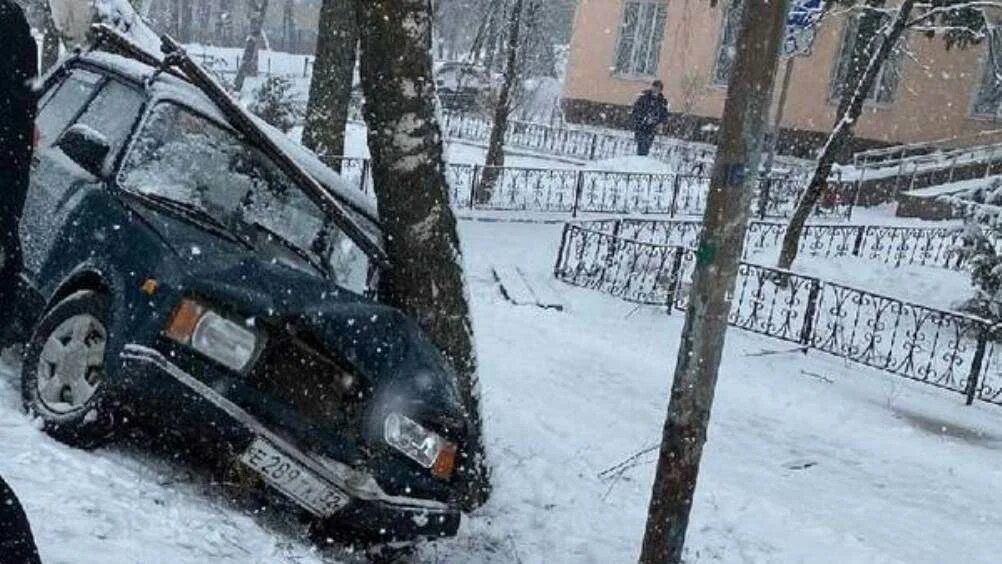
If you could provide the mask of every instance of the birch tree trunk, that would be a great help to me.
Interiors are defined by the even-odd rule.
[[[249,33],[246,40],[244,52],[238,72],[235,78],[234,85],[236,92],[241,92],[245,81],[248,76],[256,76],[258,71],[258,52],[264,40],[262,30],[268,6],[268,0],[247,0],[251,14]]]
[[[734,287],[750,214],[750,198],[755,191],[778,60],[780,42],[785,26],[789,0],[746,0],[743,5],[735,65],[731,75],[703,225],[696,254],[696,266],[679,349],[640,559],[643,564],[681,563],[686,531],[709,421],[731,304],[728,294]]]
[[[482,440],[477,371],[472,325],[462,270],[462,259],[455,218],[450,207],[443,158],[442,134],[436,115],[436,100],[431,53],[432,17],[427,0],[356,0],[360,37],[361,80],[366,103],[364,109],[378,208],[386,234],[387,248],[393,268],[382,276],[380,291],[383,301],[410,314],[444,353],[457,374],[459,391],[472,425],[469,443],[464,446],[459,470],[464,488],[464,506],[469,509],[482,504],[489,495],[488,473]]]
[[[778,268],[789,269],[796,258],[803,229],[815,206],[823,194],[834,164],[838,156],[853,139],[855,126],[861,114],[865,100],[872,89],[883,65],[906,30],[916,0],[903,0],[891,23],[883,30],[879,46],[873,53],[861,78],[857,84],[843,114],[838,117],[831,134],[822,149],[807,188],[798,201],[785,232],[778,263]]]
[[[511,96],[517,82],[519,73],[519,46],[522,23],[524,0],[515,0],[508,24],[506,54],[506,65],[503,82],[495,109],[494,120],[483,172],[475,194],[476,204],[489,202],[493,194],[497,181],[505,162],[504,143],[512,107]]]
[[[312,150],[333,168],[341,171],[341,161],[329,158],[344,155],[346,127],[349,116],[353,80],[357,57],[358,31],[354,0],[324,0],[321,7],[317,47],[302,139],[304,145]]]
[[[41,61],[41,69],[43,74],[58,62],[61,39],[61,34],[54,21],[50,4],[46,1],[43,6],[44,16],[43,27],[44,25]]]

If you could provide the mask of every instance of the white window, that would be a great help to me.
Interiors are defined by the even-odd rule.
[[[733,0],[725,10],[716,61],[713,76],[713,85],[724,86],[728,84],[736,53],[737,39],[739,28],[743,0]]]
[[[860,36],[859,28],[862,22],[860,14],[856,14],[847,20],[830,93],[832,101],[839,102],[849,89],[856,89],[856,83],[849,84],[848,79],[853,61],[860,57],[864,48],[859,42]],[[881,104],[889,104],[893,102],[894,97],[900,77],[903,52],[900,46],[896,46],[884,62],[875,82],[867,97],[867,101],[871,101]],[[869,25],[879,27],[888,23],[890,16],[882,13],[880,22],[869,22]],[[867,62],[860,61],[863,66],[860,70],[861,76]],[[876,44],[874,50],[880,47]]]
[[[667,6],[663,1],[649,0],[628,0],[624,5],[614,66],[615,72],[619,75],[645,77],[654,76],[657,71],[667,12]]]
[[[1002,33],[991,33],[990,43],[986,45],[983,73],[974,100],[972,108],[972,115],[976,117],[988,117],[996,119],[1002,118]]]

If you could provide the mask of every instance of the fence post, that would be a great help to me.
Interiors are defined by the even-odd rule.
[[[983,326],[978,337],[977,347],[972,362],[966,390],[966,405],[972,405],[976,395],[984,361],[984,357],[987,346],[988,331]]]
[[[805,351],[810,348],[813,337],[814,323],[822,287],[821,280],[812,278],[808,298],[804,315],[804,324],[801,331],[800,342],[804,345]]]
[[[771,187],[772,177],[769,171],[766,171],[760,179],[760,183],[758,209],[758,215],[760,220],[764,220],[767,215],[767,211],[769,200],[771,196]]]
[[[579,210],[580,202],[584,187],[584,171],[580,169],[577,173],[573,200],[572,205],[572,218],[576,218]],[[616,229],[618,234],[618,222]]]
[[[670,316],[675,306],[679,289],[681,285],[681,267],[685,249],[682,247],[676,247],[675,249],[668,281],[669,285],[666,301],[667,307],[667,314]]]
[[[596,155],[598,140],[598,135],[597,131],[592,133],[591,144],[589,154],[589,160],[593,161],[596,159]]]
[[[669,217],[675,217],[677,214],[677,201],[680,190],[681,176],[677,171],[674,175],[673,184],[673,190],[671,202],[669,210]]]
[[[571,225],[569,223],[565,223],[563,229],[557,259],[554,268],[554,278],[559,279],[562,272],[564,258],[564,254]]]
[[[476,196],[476,192],[480,174],[480,165],[473,165],[473,172],[471,176],[469,207],[471,210],[475,209]]]
[[[369,159],[362,159],[362,162],[360,178],[360,187],[361,192],[365,193],[367,187],[370,170],[369,171],[370,163]]]
[[[858,226],[853,248],[852,253],[853,256],[860,256],[860,252],[862,247],[866,226]]]

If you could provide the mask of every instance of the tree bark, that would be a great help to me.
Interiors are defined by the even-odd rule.
[[[778,268],[789,269],[796,258],[803,229],[815,206],[823,194],[834,164],[839,154],[852,142],[855,125],[861,115],[864,103],[878,76],[881,68],[906,30],[910,15],[916,0],[903,0],[893,20],[883,33],[883,39],[870,59],[862,76],[855,88],[844,113],[839,116],[830,135],[819,156],[817,164],[805,191],[801,196],[788,224],[781,247]]]
[[[712,405],[730,309],[729,293],[734,287],[750,214],[750,199],[756,187],[779,53],[788,7],[788,0],[746,0],[743,7],[736,58],[730,80],[706,210],[696,256],[696,266],[680,345],[640,559],[642,563],[681,563],[685,537]]]
[[[504,145],[505,137],[511,112],[511,96],[519,77],[519,45],[522,22],[524,0],[515,0],[508,24],[506,54],[506,65],[503,82],[495,109],[492,132],[490,138],[483,172],[475,194],[476,203],[485,203],[490,201],[503,166],[505,162]]]
[[[42,46],[41,63],[41,69],[43,74],[51,68],[58,62],[61,39],[61,35],[53,19],[51,8],[48,1],[46,1],[43,8],[44,12],[44,34]]]
[[[258,51],[264,40],[262,30],[268,6],[268,0],[247,0],[251,13],[249,34],[246,39],[243,57],[234,82],[235,89],[238,93],[242,91],[247,76],[256,76],[258,71]]]
[[[351,98],[359,35],[354,0],[324,0],[321,7],[317,47],[302,139],[304,145],[312,150],[333,168],[341,171],[341,161],[330,158],[344,155],[346,126],[349,117]]]
[[[366,101],[364,110],[378,207],[386,236],[387,248],[393,268],[381,277],[380,292],[384,302],[399,308],[413,317],[447,358],[456,373],[459,391],[472,427],[467,444],[463,445],[459,471],[465,490],[462,501],[467,509],[481,505],[488,497],[490,488],[482,438],[477,371],[472,325],[462,270],[462,258],[455,218],[450,207],[443,155],[442,134],[436,115],[436,100],[431,53],[432,18],[427,0],[356,0],[360,37],[361,80]]]

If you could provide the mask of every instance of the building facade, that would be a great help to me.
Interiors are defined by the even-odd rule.
[[[712,141],[713,126],[722,114],[738,25],[737,0],[720,0],[715,8],[703,0],[578,0],[566,79],[562,100],[568,121],[628,128],[629,108],[636,97],[655,77],[663,80],[673,113],[670,134]],[[955,137],[1002,140],[1002,135],[987,134],[1001,128],[1002,85],[988,66],[985,46],[946,50],[943,40],[911,33],[885,65],[857,126],[857,148],[938,140]],[[808,156],[819,146],[833,125],[859,18],[845,10],[829,13],[820,25],[809,56],[794,59],[782,119],[781,152]],[[778,102],[784,68],[781,64],[775,95]]]

